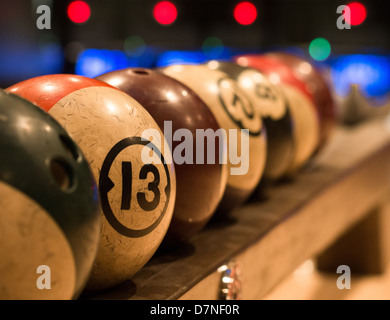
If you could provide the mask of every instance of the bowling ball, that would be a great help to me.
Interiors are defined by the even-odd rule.
[[[267,76],[255,69],[239,65],[235,63],[212,60],[205,64],[210,68],[216,70],[221,70],[237,81],[241,89],[252,99],[255,108],[257,108],[263,119],[267,134],[267,153],[266,164],[263,177],[274,180],[281,178],[286,172],[293,160],[294,147],[292,117],[288,108],[286,100],[282,92],[278,87],[271,84]]]
[[[123,92],[101,81],[80,76],[59,74],[33,78],[12,86],[8,90],[29,99],[47,111],[62,124],[83,151],[89,163],[98,185],[103,215],[101,240],[96,260],[86,287],[87,291],[108,288],[129,279],[144,266],[160,245],[168,229],[173,212],[176,190],[175,172],[168,146],[159,127],[147,111],[135,100]]]
[[[334,100],[329,86],[320,70],[306,60],[295,55],[278,52],[273,52],[266,55],[272,58],[276,59],[284,63],[293,69],[294,76],[304,83],[303,89],[314,102],[315,106],[318,108],[320,115],[320,138],[319,149],[325,145],[332,133],[336,120],[336,112]]]
[[[97,187],[88,163],[79,147],[70,137],[61,125],[48,114],[30,102],[16,95],[0,90],[0,264],[0,299],[22,300],[39,299],[68,299],[77,298],[85,286],[93,265],[100,239],[101,217]]]
[[[244,203],[258,185],[264,171],[266,155],[266,137],[261,117],[250,98],[246,93],[241,90],[236,81],[231,78],[225,73],[218,70],[212,70],[204,65],[174,65],[159,69],[163,73],[176,79],[189,87],[206,103],[214,115],[227,138],[227,158],[228,170],[227,187],[217,211],[219,216]]]
[[[315,66],[304,59],[295,55],[279,52],[272,52],[259,56],[257,58],[265,59],[266,65],[270,67],[268,71],[265,70],[264,63],[262,69],[269,74],[271,72],[275,72],[283,74],[284,81],[298,88],[310,99],[311,99],[318,111],[320,122],[320,133],[318,150],[322,148],[326,143],[331,135],[336,121],[336,110],[330,88],[321,72]]]
[[[212,137],[212,133],[220,129],[217,120],[202,100],[190,89],[180,82],[159,72],[150,69],[140,68],[129,68],[104,74],[96,78],[110,84],[127,93],[141,104],[152,116],[160,127],[172,149],[177,181],[177,191],[175,207],[171,224],[164,243],[173,244],[178,240],[185,241],[189,239],[201,230],[211,218],[220,201],[226,186],[227,172],[227,165],[218,163],[207,163],[207,156],[218,159],[220,149],[218,143],[208,144],[208,137]],[[211,154],[206,153],[211,149]],[[205,133],[200,135],[200,131]]]
[[[254,68],[267,75],[271,83],[281,89],[287,100],[288,106],[292,119],[293,123],[294,143],[295,147],[294,154],[294,159],[292,164],[287,171],[287,175],[292,175],[302,168],[319,148],[321,129],[320,114],[319,110],[315,105],[313,101],[302,89],[302,83],[293,77],[293,73],[290,67],[279,61],[272,59],[265,55],[259,55],[253,54],[251,55],[245,55],[234,57],[234,61],[241,65]]]

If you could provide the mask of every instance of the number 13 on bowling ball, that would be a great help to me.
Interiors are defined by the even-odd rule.
[[[126,138],[116,144],[110,151],[104,161],[101,170],[99,184],[102,206],[106,217],[112,227],[120,233],[131,238],[136,238],[145,236],[154,230],[160,223],[167,211],[172,188],[170,178],[171,174],[163,156],[158,150],[156,146],[146,139],[138,137]],[[111,205],[112,201],[110,192],[116,188],[119,190],[112,194],[121,194],[120,208],[116,208],[118,211],[125,212],[130,209],[132,215],[145,215],[145,213],[152,212],[159,208],[160,215],[151,222],[145,221],[144,225],[137,228],[129,228],[123,218],[118,215],[116,215]],[[127,152],[134,154],[141,154],[144,147],[154,150],[153,156],[157,156],[154,162],[162,164],[159,168],[153,163],[144,163],[141,158],[133,162],[125,160],[129,158]],[[110,175],[110,169],[114,166],[122,169],[119,175]],[[139,184],[134,187],[133,184]]]

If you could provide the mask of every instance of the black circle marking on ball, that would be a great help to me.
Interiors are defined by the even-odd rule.
[[[140,137],[133,137],[129,138],[125,138],[117,143],[108,153],[102,165],[99,180],[99,190],[103,212],[107,220],[114,229],[119,233],[125,236],[133,238],[137,238],[145,236],[154,230],[161,222],[166,212],[168,207],[171,189],[170,180],[170,176],[168,167],[163,156],[153,143]],[[164,190],[167,198],[163,209],[157,220],[152,224],[146,228],[138,230],[132,229],[125,226],[117,219],[110,206],[108,198],[108,193],[114,186],[114,184],[108,175],[111,167],[114,161],[121,151],[133,145],[142,145],[148,147],[156,153],[159,157],[164,166],[165,171],[167,178],[167,185]]]
[[[237,103],[241,105],[241,108],[245,115],[248,119],[254,119],[255,114],[255,110],[252,104],[249,99],[245,99],[247,100],[247,104],[245,104],[242,97],[237,94],[235,90],[233,91],[234,97],[232,103],[233,106],[236,107]],[[249,128],[245,128],[241,120],[235,118],[231,113],[222,95],[222,91],[220,90],[219,91],[218,97],[219,99],[221,104],[225,110],[231,120],[239,126],[239,127],[243,129],[247,129]],[[228,81],[232,83],[238,90],[239,88],[231,79],[227,77],[228,78],[220,78],[218,81],[218,87],[221,89],[221,85],[223,81]],[[249,134],[253,136],[256,136],[260,135],[262,131],[260,126],[259,131],[255,131],[249,130]],[[246,107],[246,105],[250,106],[250,110],[248,111]]]

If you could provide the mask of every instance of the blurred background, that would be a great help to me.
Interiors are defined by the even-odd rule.
[[[282,51],[299,55],[315,65],[322,72],[332,89],[344,122],[355,123],[379,108],[390,114],[389,94],[390,90],[390,35],[389,0],[365,0],[360,1],[338,0],[172,0],[90,0],[86,1],[50,0],[0,0],[0,87],[5,88],[20,81],[44,74],[67,73],[95,77],[106,72],[127,67],[159,67],[177,63],[199,63],[213,59],[228,60],[237,54]],[[335,279],[320,277],[311,263],[306,264],[293,275],[282,286],[271,293],[269,298],[308,298],[314,290],[317,298],[337,297],[340,291],[335,293]],[[375,278],[371,292],[382,294],[389,299],[390,270],[385,278]],[[349,5],[351,16],[350,22],[338,8],[343,5]],[[309,276],[316,281],[308,282]]]
[[[387,102],[390,85],[390,21],[387,8],[388,0],[353,1],[341,0],[257,0],[250,1],[230,0],[174,0],[170,1],[148,0],[96,0],[80,1],[50,0],[0,0],[0,86],[5,87],[25,79],[40,75],[54,73],[74,73],[90,77],[94,77],[111,70],[138,66],[151,68],[177,63],[197,63],[212,59],[228,59],[237,54],[254,52],[283,51],[294,53],[307,59],[323,71],[339,98],[357,94],[366,98],[372,106],[383,105]],[[336,22],[340,19],[345,24],[347,17],[337,11],[339,6],[348,4],[351,11],[350,28],[339,29]],[[41,9],[50,8],[49,17]],[[45,28],[39,30],[38,20]]]

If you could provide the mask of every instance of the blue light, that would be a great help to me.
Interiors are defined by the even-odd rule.
[[[46,41],[39,44],[32,43],[28,41],[19,42],[16,40],[9,39],[0,42],[5,45],[0,48],[0,81],[4,83],[15,83],[30,78],[42,75],[62,72],[64,64],[64,54],[60,44],[54,41]]]
[[[221,39],[215,36],[211,36],[207,38],[203,41],[202,47],[202,51],[206,57],[210,60],[230,60],[232,56],[231,51],[230,49],[225,46],[224,45]]]
[[[231,51],[228,47],[223,47],[222,50],[218,49],[219,48],[214,48],[208,51],[204,52],[208,60],[229,60],[231,59],[233,55]]]
[[[369,97],[380,97],[390,93],[390,59],[384,56],[376,55],[366,55],[358,54],[356,55],[346,55],[338,57],[332,62],[331,71],[332,80],[337,94],[341,96],[345,96],[349,94],[351,84],[358,84],[363,94]]]
[[[88,77],[93,78],[107,72],[116,70],[128,67],[129,63],[126,55],[124,52],[117,50],[95,49],[86,49],[80,53],[76,62],[75,70],[76,74]]]
[[[156,50],[154,47],[150,46],[145,46],[145,47],[142,54],[138,56],[134,56],[128,55],[128,59],[129,67],[138,67],[151,68],[155,66],[156,57],[157,55]]]
[[[200,51],[167,51],[163,53],[157,58],[157,59],[156,63],[157,67],[162,67],[177,64],[199,64],[204,62],[208,60],[207,56],[202,52]]]
[[[41,46],[41,58],[43,62],[42,65],[42,72],[46,74],[48,74],[62,71],[64,64],[64,57],[63,53],[62,48],[59,43],[48,43]]]

